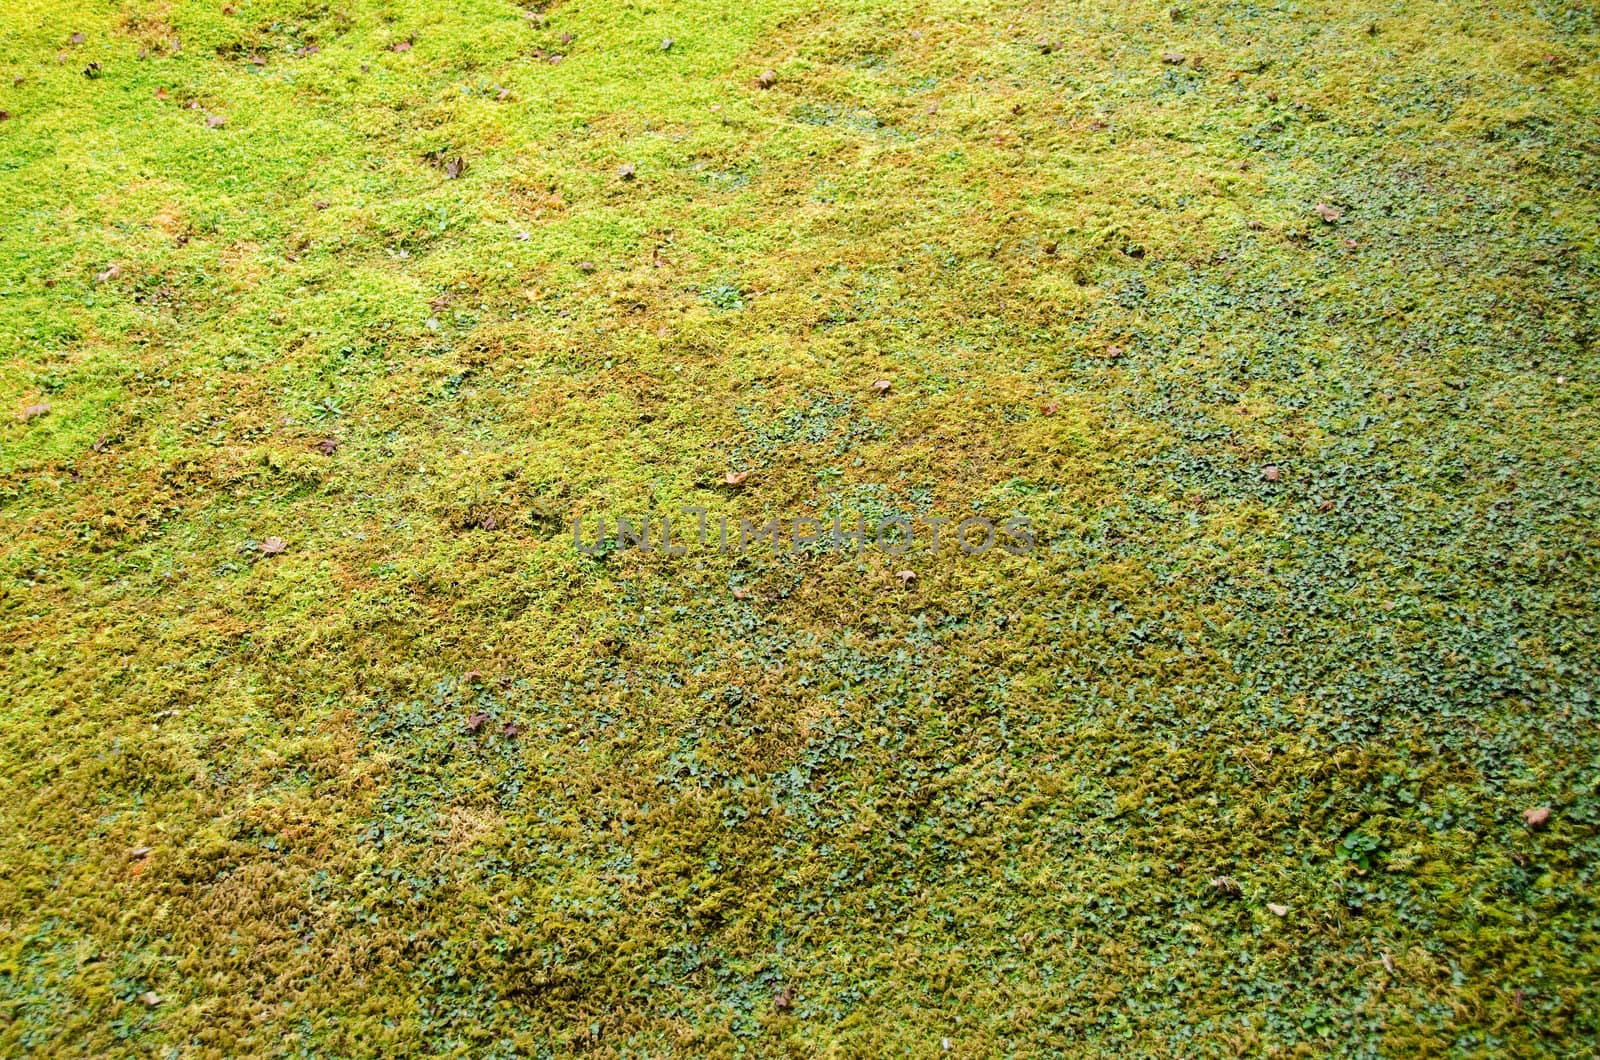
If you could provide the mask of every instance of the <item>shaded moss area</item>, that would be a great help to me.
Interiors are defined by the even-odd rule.
[[[175,1055],[1588,1055],[1596,1043],[1600,413],[1596,410],[1600,28],[1584,6],[885,3],[599,4],[19,3],[0,30],[0,650],[0,1047],[9,1054]],[[572,517],[674,515],[687,505],[719,518],[1027,517],[1035,554],[751,552],[575,550]]]

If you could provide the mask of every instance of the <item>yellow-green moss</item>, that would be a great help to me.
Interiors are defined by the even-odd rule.
[[[929,3],[354,3],[12,2],[0,39],[0,800],[0,1050],[51,1055],[881,1055],[1586,1054],[1596,1042],[1596,513],[1596,19],[1582,6]],[[572,516],[671,514],[686,504],[733,518],[856,513],[1027,516],[1042,547],[1035,557],[579,554]]]

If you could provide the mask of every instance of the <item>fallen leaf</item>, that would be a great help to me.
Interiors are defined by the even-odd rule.
[[[748,478],[751,472],[747,471],[742,471],[738,472],[730,472],[726,474],[723,481],[725,485],[734,486],[741,486]]]
[[[1523,811],[1522,816],[1529,830],[1539,830],[1546,826],[1552,814],[1550,807],[1538,807]]]
[[[149,856],[153,849],[147,846],[143,846],[134,849],[129,852],[129,857],[134,860],[141,860]]]
[[[152,991],[148,991],[139,995],[139,1000],[147,1006],[153,1008],[159,1006],[162,1002],[162,997],[158,994]]]
[[[766,69],[756,79],[756,83],[758,87],[764,90],[769,89],[774,86],[777,80],[777,75],[775,71],[771,69]]]
[[[744,600],[750,598],[750,592],[747,588],[740,586],[732,587],[731,594],[735,600]]]
[[[468,731],[475,733],[489,720],[489,714],[482,712],[476,712],[469,716],[466,723]]]
[[[447,162],[444,167],[444,171],[446,178],[451,180],[458,179],[466,168],[466,164],[462,158],[458,157]]]
[[[205,121],[206,126],[213,129],[221,127],[225,125],[225,118],[215,115],[208,115]]]
[[[1162,59],[1163,63],[1170,65],[1178,65],[1183,63],[1186,57],[1182,53],[1172,52],[1163,53]]]
[[[794,998],[792,986],[786,985],[774,996],[774,1008],[780,1012],[789,1010],[792,1007]]]
[[[46,414],[50,412],[52,406],[47,402],[41,402],[24,407],[21,417],[24,422],[30,421]]]
[[[1288,907],[1280,904],[1272,903],[1267,903],[1266,908],[1275,915],[1281,918],[1286,916],[1289,911]]]
[[[1343,211],[1333,206],[1323,203],[1317,203],[1314,208],[1315,212],[1319,215],[1324,222],[1331,224],[1338,221],[1342,217]]]
[[[661,41],[660,50],[664,51],[670,51],[674,45],[674,40],[670,38],[666,38]]]
[[[249,61],[252,65],[261,66],[266,65],[266,60],[264,56],[257,54],[250,56]]]
[[[74,32],[69,38],[69,43],[74,45],[83,43],[85,40],[85,34],[82,32]]]
[[[563,61],[564,56],[560,54],[553,54],[548,57],[548,63],[551,65],[555,65],[559,64]]]
[[[122,272],[120,265],[116,263],[112,263],[103,271],[96,273],[95,278],[96,282],[106,282],[117,279],[121,276]]]
[[[159,100],[165,100],[169,98],[169,92],[163,87],[158,87],[155,92],[155,97]]]
[[[1318,504],[1317,511],[1326,513],[1333,510],[1335,504],[1332,499],[1324,499]]]
[[[335,439],[330,437],[322,439],[314,444],[314,448],[323,454],[329,456],[333,455],[339,446],[339,442]]]
[[[503,101],[509,99],[511,96],[511,91],[507,88],[500,88],[496,93],[495,100]]]
[[[264,555],[276,555],[285,551],[287,546],[284,540],[275,536],[270,536],[261,541],[260,550]]]
[[[634,179],[636,175],[636,167],[631,163],[625,163],[617,169],[617,174],[622,181],[630,181]]]
[[[0,110],[0,121],[10,120],[11,116],[9,111]]]
[[[575,38],[571,32],[563,32],[560,37],[560,44],[567,45],[573,42]]]
[[[892,385],[892,381],[885,379],[876,380],[871,387],[881,395],[887,394]]]
[[[579,263],[578,267],[581,272],[588,273],[593,273],[596,269],[596,265],[590,261],[586,261]]]
[[[902,570],[897,573],[896,577],[903,586],[907,586],[916,579],[916,573],[910,570]]]
[[[407,52],[413,49],[413,43],[411,40],[399,41],[393,45],[394,52]]]
[[[1040,410],[1043,415],[1048,416],[1054,415],[1060,408],[1059,402],[1052,401],[1044,403],[1040,406]]]
[[[506,722],[502,728],[502,734],[509,738],[515,739],[522,732],[522,728],[514,722]]]
[[[1235,879],[1228,876],[1219,876],[1210,880],[1210,886],[1222,896],[1230,898],[1239,897],[1242,893],[1242,889]]]
[[[1270,482],[1277,482],[1280,478],[1280,469],[1275,465],[1269,465],[1264,468],[1262,473],[1265,481]]]
[[[1048,55],[1060,48],[1059,42],[1043,39],[1038,42],[1038,46],[1041,54]]]

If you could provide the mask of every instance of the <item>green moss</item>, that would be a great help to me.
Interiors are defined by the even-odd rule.
[[[593,4],[22,3],[0,28],[0,526],[0,926],[0,1047],[49,1054],[494,1055],[981,1054],[1580,1054],[1595,1042],[1597,517],[1595,19],[1581,7],[1155,5]],[[1035,556],[576,552],[572,516],[673,514],[687,504],[724,516],[1026,515],[1042,547]]]

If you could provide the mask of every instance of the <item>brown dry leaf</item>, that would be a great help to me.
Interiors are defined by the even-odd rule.
[[[146,846],[142,846],[129,851],[129,857],[134,860],[141,860],[149,856],[153,848]]]
[[[1052,416],[1059,410],[1060,406],[1059,402],[1053,401],[1043,403],[1040,407],[1041,413],[1046,416]]]
[[[1266,908],[1275,915],[1281,918],[1286,916],[1289,911],[1288,907],[1277,903],[1267,903]]]
[[[46,414],[50,412],[52,406],[47,402],[41,402],[24,407],[21,417],[24,422],[30,421]]]
[[[778,76],[775,71],[771,69],[766,69],[756,79],[756,83],[758,87],[764,90],[769,89],[775,85]]]
[[[521,726],[514,722],[506,722],[502,728],[502,734],[508,738],[514,739],[520,734],[522,730]]]
[[[896,577],[900,582],[903,587],[908,585],[916,579],[916,573],[910,570],[902,570],[897,573]]]
[[[1178,65],[1183,63],[1186,57],[1182,53],[1174,52],[1163,53],[1162,62],[1169,65]]]
[[[407,52],[413,49],[413,41],[409,39],[407,40],[398,42],[392,46],[395,52]]]
[[[885,379],[876,380],[871,387],[881,395],[886,395],[892,386],[892,381]]]
[[[163,87],[158,87],[155,93],[155,97],[159,100],[165,100],[169,98],[169,92]]]
[[[451,180],[458,179],[466,168],[466,164],[463,158],[458,157],[452,160],[447,161],[444,167],[444,171],[446,178]]]
[[[206,126],[213,129],[222,127],[225,123],[225,119],[217,115],[208,115],[205,121]]]
[[[285,551],[287,546],[284,540],[275,536],[269,536],[263,540],[260,546],[261,552],[265,555],[276,555]]]
[[[617,174],[620,179],[624,181],[630,181],[634,179],[636,175],[636,167],[631,163],[625,163],[617,169]]]
[[[482,712],[476,712],[469,716],[466,723],[468,731],[475,733],[489,720],[489,714]]]
[[[1550,807],[1537,807],[1523,811],[1522,816],[1529,830],[1539,830],[1546,826],[1552,814]]]
[[[732,587],[731,594],[736,600],[744,600],[749,598],[751,594],[747,588],[740,586]]]
[[[791,985],[786,985],[774,996],[774,1008],[780,1012],[789,1010],[793,1006],[794,996],[793,989]]]
[[[335,439],[330,437],[322,439],[314,444],[314,448],[323,454],[329,456],[333,455],[339,446],[339,442]]]
[[[1343,216],[1343,211],[1333,206],[1323,203],[1317,203],[1314,208],[1315,211],[1324,222],[1331,224],[1336,222]]]
[[[1263,477],[1266,482],[1276,482],[1280,480],[1280,469],[1275,465],[1268,465],[1263,470]]]
[[[10,120],[12,114],[8,111],[0,110],[0,121]]]
[[[1210,880],[1210,886],[1221,896],[1232,898],[1239,897],[1242,893],[1242,887],[1230,876],[1219,876]]]
[[[85,34],[82,32],[74,32],[69,38],[69,43],[74,45],[84,43],[85,39]]]
[[[104,270],[95,275],[96,282],[106,282],[119,278],[122,274],[122,270],[119,264],[113,263]]]
[[[723,483],[729,486],[741,486],[748,478],[751,472],[747,471],[741,471],[739,472],[730,472],[725,475]]]
[[[158,994],[152,991],[148,991],[139,995],[139,1000],[147,1006],[153,1008],[159,1006],[162,1002],[162,997]]]

